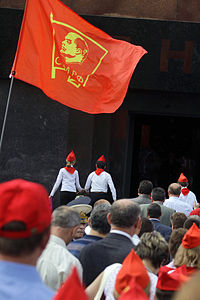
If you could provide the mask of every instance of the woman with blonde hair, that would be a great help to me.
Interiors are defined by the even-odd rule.
[[[195,223],[193,223],[192,227],[187,231],[183,238],[182,243],[179,247],[177,251],[174,259],[174,263],[175,267],[179,267],[185,264],[188,269],[188,271],[193,269],[200,269],[200,231],[198,227],[197,227]]]
[[[60,205],[65,205],[69,202],[75,199],[77,190],[80,192],[84,190],[80,186],[78,171],[74,168],[75,161],[76,163],[76,158],[74,153],[72,150],[68,155],[66,159],[66,166],[60,169],[56,181],[50,194],[50,198],[52,199],[52,198],[56,192],[60,185],[61,185],[60,198]]]

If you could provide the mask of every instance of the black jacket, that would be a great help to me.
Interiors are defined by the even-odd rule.
[[[83,281],[86,287],[108,266],[114,263],[122,263],[124,259],[129,253],[131,249],[135,249],[135,247],[131,240],[127,237],[123,235],[115,233],[109,233],[108,236],[101,240],[93,243],[83,248],[79,256],[79,259],[82,265],[83,269]]]

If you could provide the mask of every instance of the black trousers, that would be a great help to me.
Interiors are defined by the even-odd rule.
[[[65,191],[60,191],[60,205],[65,205],[76,198],[76,194],[75,192]]]
[[[89,196],[91,199],[90,205],[93,206],[96,201],[102,199],[108,200],[108,194],[103,192],[91,192],[90,191]]]

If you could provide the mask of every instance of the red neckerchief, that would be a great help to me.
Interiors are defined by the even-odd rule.
[[[66,166],[65,169],[67,171],[71,174],[73,174],[75,172],[75,168],[71,166],[70,167]]]
[[[189,189],[187,188],[182,188],[181,191],[184,196],[188,195],[189,191]]]
[[[97,168],[95,172],[98,176],[103,172],[104,172],[104,169],[98,168]]]

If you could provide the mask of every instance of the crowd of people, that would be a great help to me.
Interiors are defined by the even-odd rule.
[[[88,176],[84,189],[80,186],[78,172],[74,167],[75,157],[73,150],[67,157],[66,167],[60,170],[50,195],[42,185],[20,179],[16,179],[0,184],[0,295],[2,300],[11,299],[15,300],[32,299],[44,300],[51,299],[58,300],[62,299],[101,300],[156,299],[160,300],[169,299],[195,299],[198,287],[200,263],[200,210],[195,194],[189,190],[187,178],[181,173],[176,183],[171,183],[168,188],[168,198],[163,187],[153,187],[152,181],[146,180],[141,181],[138,188],[138,194],[137,198],[117,199],[116,191],[110,174],[105,171],[106,161],[103,155],[96,161],[96,170]],[[61,184],[61,190],[60,205],[52,211],[52,198]],[[109,186],[114,200],[112,204],[107,200],[107,190]]]

